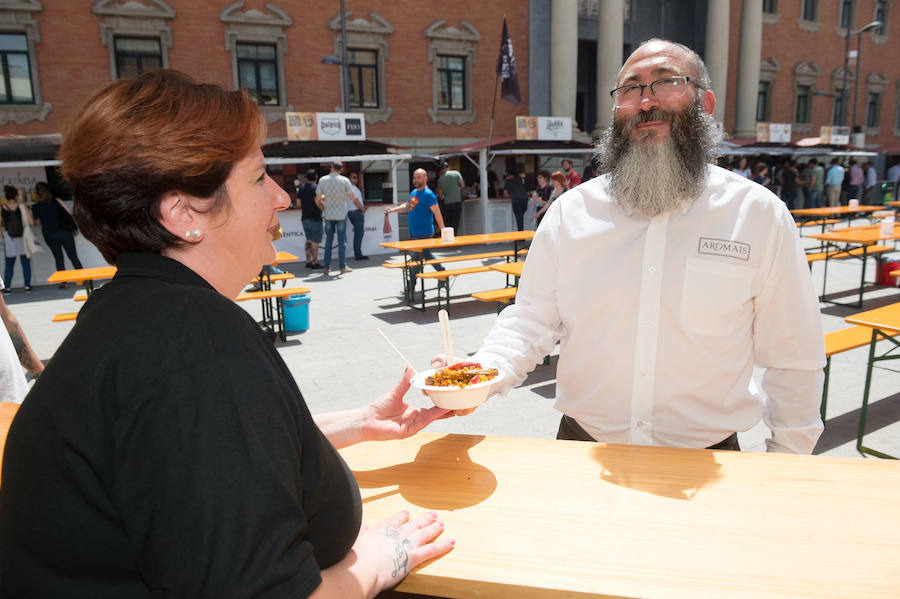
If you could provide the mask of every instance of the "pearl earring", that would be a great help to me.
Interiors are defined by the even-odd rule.
[[[189,240],[193,239],[199,241],[202,236],[202,231],[198,229],[194,229],[185,233],[185,237]]]

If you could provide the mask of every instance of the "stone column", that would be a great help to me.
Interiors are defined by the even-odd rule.
[[[711,87],[716,97],[717,102],[714,113],[715,121],[724,122],[724,118],[727,96],[727,78],[729,47],[729,13],[730,3],[713,1],[708,3],[707,16],[707,28],[705,44],[705,62],[710,74]]]
[[[624,27],[624,0],[603,0],[599,3],[598,12],[598,35],[596,63],[597,67],[597,88],[596,92],[597,100],[597,123],[592,135],[597,136],[608,126],[612,118],[613,110],[613,102],[608,92],[615,87],[616,78],[623,63]]]
[[[551,116],[570,117],[575,125],[576,83],[577,68],[578,12],[577,2],[570,0],[552,0],[551,9],[551,72],[550,76],[551,98]]]
[[[761,54],[762,20],[762,0],[744,0],[742,10],[741,32],[740,37],[737,87],[735,137],[756,137],[756,111],[759,81]]]

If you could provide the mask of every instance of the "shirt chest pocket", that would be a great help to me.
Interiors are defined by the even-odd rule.
[[[752,282],[756,269],[752,267],[695,258],[688,258],[686,263],[682,295],[681,315],[686,328],[693,333],[710,336],[722,336],[731,334],[752,317]]]

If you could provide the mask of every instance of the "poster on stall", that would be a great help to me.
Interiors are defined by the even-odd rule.
[[[566,141],[570,141],[572,137],[572,131],[571,118],[567,117],[516,116],[516,140]]]
[[[850,126],[822,126],[820,129],[820,144],[845,145],[850,143]]]
[[[783,143],[789,143],[791,139],[791,123],[761,123],[757,122],[757,133],[756,138],[758,142]]]
[[[365,119],[363,113],[334,113],[312,112],[286,112],[285,116],[288,141],[361,141],[366,139],[365,130]]]

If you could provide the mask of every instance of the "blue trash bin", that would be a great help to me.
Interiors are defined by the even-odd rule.
[[[309,329],[309,310],[310,294],[299,294],[290,296],[283,300],[283,305],[285,328],[287,332],[301,332]]]

